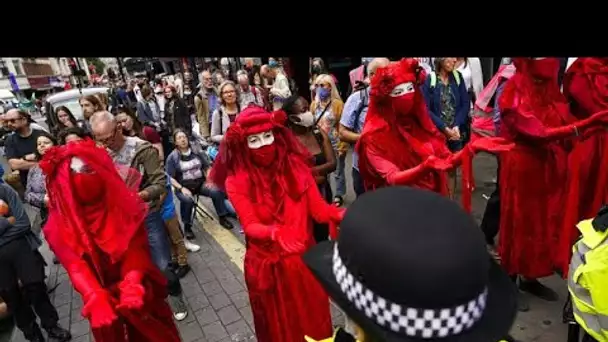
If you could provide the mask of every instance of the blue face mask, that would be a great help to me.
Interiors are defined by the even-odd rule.
[[[327,100],[330,96],[330,90],[325,88],[320,87],[317,89],[317,93],[320,99],[323,100]]]

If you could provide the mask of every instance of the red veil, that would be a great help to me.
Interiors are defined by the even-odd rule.
[[[237,121],[230,126],[219,148],[219,152],[209,176],[209,181],[225,192],[225,182],[228,176],[232,175],[238,178],[248,178],[243,185],[251,181],[254,184],[268,184],[271,179],[280,185],[278,191],[288,194],[292,199],[296,199],[304,193],[309,186],[314,185],[302,182],[302,172],[310,174],[310,170],[312,157],[308,151],[288,128],[284,125],[287,119],[285,112],[281,111],[276,111],[270,114],[261,107],[252,104],[239,114]],[[264,132],[272,129],[275,139],[274,143],[277,147],[276,163],[269,169],[261,168],[252,162],[246,140],[248,135]],[[261,199],[263,195],[263,188],[255,188],[252,198]],[[274,193],[275,198],[281,198],[282,194]]]
[[[70,262],[64,258],[81,258],[84,254],[93,255],[93,244],[110,256],[113,263],[120,259],[129,246],[131,239],[143,223],[148,207],[137,195],[141,176],[138,171],[131,169],[120,170],[119,174],[112,160],[105,149],[96,146],[92,140],[81,141],[63,146],[50,148],[39,165],[46,175],[46,185],[50,203],[49,219],[44,229],[46,234],[57,237],[67,247],[55,252],[63,264]],[[95,174],[76,174],[71,170],[70,165],[74,157],[79,158]],[[81,204],[93,195],[91,203]],[[86,225],[82,217],[88,217]],[[126,182],[122,179],[120,173],[124,176]],[[112,195],[105,195],[109,190]],[[99,201],[99,195],[104,199]]]
[[[364,127],[356,149],[359,154],[359,169],[367,189],[372,189],[386,185],[385,181],[379,178],[369,161],[365,149],[373,149],[378,154],[386,156],[395,155],[395,147],[405,145],[412,151],[399,151],[400,155],[394,165],[402,167],[406,164],[412,167],[419,164],[432,155],[442,158],[448,158],[451,154],[447,148],[444,137],[437,129],[431,120],[421,91],[419,86],[424,82],[425,75],[423,70],[415,59],[407,58],[383,68],[378,68],[371,82],[371,88],[369,106]],[[390,95],[396,85],[412,81],[416,86],[413,105],[409,113],[399,113],[394,104],[394,99]],[[416,186],[447,194],[446,172],[430,172],[431,176],[423,177],[417,182]]]

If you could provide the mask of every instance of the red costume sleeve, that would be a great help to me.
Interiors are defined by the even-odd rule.
[[[308,206],[310,213],[314,220],[320,223],[338,223],[341,221],[343,214],[342,215],[343,210],[340,209],[334,205],[329,204],[325,201],[321,195],[317,186],[312,185],[308,187],[306,195],[308,202]],[[314,182],[311,178],[310,184],[314,184]]]
[[[423,176],[427,170],[422,163],[415,167],[405,170],[401,170],[394,164],[384,158],[380,152],[375,149],[371,143],[365,151],[367,159],[371,166],[379,175],[385,179],[389,185],[406,185],[411,183]]]
[[[272,239],[275,228],[274,226],[265,225],[260,222],[255,213],[253,205],[248,197],[243,193],[243,189],[247,188],[246,182],[239,181],[236,177],[228,177],[225,183],[226,187],[226,191],[230,200],[238,214],[240,222],[247,237],[264,240]]]
[[[121,266],[121,276],[123,279],[128,278],[132,281],[137,283],[141,283],[144,276],[144,273],[149,264],[147,262],[150,256],[147,246],[147,236],[141,232],[137,232],[134,236],[129,245],[129,249],[124,254]]]

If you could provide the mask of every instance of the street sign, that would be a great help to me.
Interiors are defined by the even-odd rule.
[[[15,76],[13,73],[9,73],[9,74],[8,78],[10,83],[13,90],[13,91],[17,92],[20,90]]]

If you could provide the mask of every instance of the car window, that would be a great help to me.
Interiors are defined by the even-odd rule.
[[[79,98],[72,98],[74,99],[70,99],[59,102],[57,102],[52,105],[53,107],[53,111],[54,113],[57,107],[63,106],[67,107],[77,120],[83,120],[83,115],[81,107],[79,103]]]

